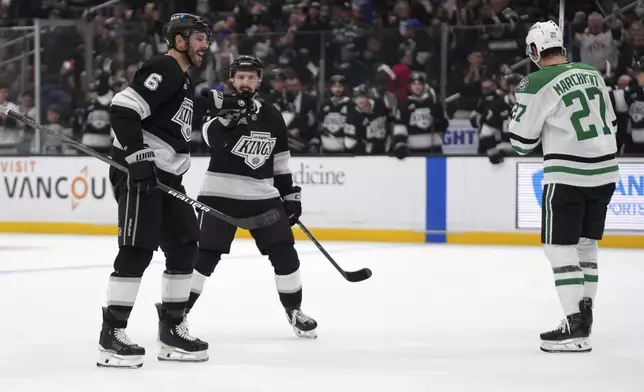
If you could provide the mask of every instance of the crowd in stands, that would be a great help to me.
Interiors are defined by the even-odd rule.
[[[315,118],[328,91],[328,82],[332,75],[343,75],[349,86],[365,85],[382,98],[387,92],[400,100],[406,96],[412,71],[425,74],[428,86],[444,98],[458,93],[461,97],[444,104],[450,118],[475,109],[484,80],[497,80],[511,72],[523,74],[536,69],[531,63],[511,71],[510,66],[525,58],[523,37],[533,22],[557,18],[559,0],[378,0],[328,1],[254,0],[227,1],[191,0],[143,2],[127,1],[91,13],[83,12],[101,2],[92,0],[61,1],[0,0],[0,102],[33,117],[37,115],[34,105],[34,69],[40,69],[41,121],[82,140],[84,110],[94,97],[106,98],[125,88],[142,62],[167,50],[163,35],[163,25],[169,15],[177,11],[201,14],[211,21],[214,33],[209,55],[203,66],[190,72],[198,89],[213,88],[227,91],[228,65],[237,54],[254,54],[262,60],[267,71],[262,88],[266,91],[283,85],[295,116],[305,109]],[[567,1],[566,39],[570,60],[588,62],[601,70],[612,85],[624,84],[633,64],[644,55],[644,4],[633,7],[626,14],[614,10],[630,2],[607,0],[585,2]],[[35,152],[33,132],[7,118],[0,118],[0,154],[29,154]],[[40,67],[34,67],[34,57],[28,55],[25,62],[19,57],[33,48],[33,38],[19,40],[30,31],[16,27],[33,25],[33,17],[51,19],[77,19],[78,25],[46,27],[41,35],[42,59]],[[54,140],[43,138],[47,144],[41,153],[72,153]],[[93,49],[91,69],[87,69],[85,52]],[[206,151],[196,137],[196,152]],[[94,38],[88,48],[87,36]]]

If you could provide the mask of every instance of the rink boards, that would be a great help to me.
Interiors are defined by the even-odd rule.
[[[455,243],[464,244],[511,244],[520,245],[539,244],[539,234],[543,172],[538,158],[509,158],[501,165],[491,165],[486,157],[410,158],[403,160],[387,157],[295,157],[290,161],[295,182],[303,188],[302,198],[304,211],[302,220],[322,240]],[[116,207],[107,175],[107,165],[93,158],[79,157],[9,157],[0,159],[0,232],[100,234],[116,234]],[[644,159],[621,159],[620,164],[621,179],[608,211],[607,230],[602,246],[636,248],[644,248]],[[208,158],[194,158],[192,167],[183,179],[188,195],[196,198],[208,163]],[[304,239],[303,233],[296,229],[296,237]],[[248,238],[248,232],[240,231],[239,236]]]

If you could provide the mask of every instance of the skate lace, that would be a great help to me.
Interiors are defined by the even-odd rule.
[[[570,325],[568,319],[569,318],[565,318],[561,321],[560,325],[554,330],[558,330],[562,332],[563,333],[570,332]]]
[[[306,324],[312,320],[312,318],[308,316],[299,310],[295,309],[292,313],[291,318],[292,325],[296,325],[298,321],[303,324]]]
[[[126,334],[125,329],[120,328],[116,328],[114,331],[114,337],[121,343],[127,346],[131,346],[135,344],[130,340],[130,339],[128,335]]]
[[[175,328],[177,335],[186,340],[191,341],[195,341],[198,339],[190,334],[189,331],[189,326],[186,318],[184,317],[183,322],[178,325]]]

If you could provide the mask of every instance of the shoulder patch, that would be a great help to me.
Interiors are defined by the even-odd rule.
[[[525,91],[527,88],[529,84],[529,79],[527,76],[523,78],[517,86],[516,89],[516,91],[521,92]]]

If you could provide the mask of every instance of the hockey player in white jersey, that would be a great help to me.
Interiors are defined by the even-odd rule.
[[[516,102],[511,114],[510,137],[513,148],[520,154],[526,154],[542,143],[544,155],[544,182],[541,239],[553,269],[555,284],[566,317],[557,329],[541,334],[541,350],[548,352],[586,352],[591,350],[589,338],[593,321],[592,309],[598,281],[597,266],[598,241],[603,236],[607,208],[620,177],[616,154],[616,119],[602,75],[595,67],[580,63],[567,63],[562,34],[554,21],[536,23],[529,31],[526,40],[526,52],[540,69],[524,78],[517,87]]]

